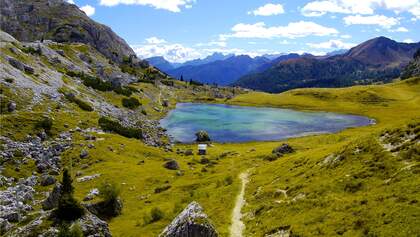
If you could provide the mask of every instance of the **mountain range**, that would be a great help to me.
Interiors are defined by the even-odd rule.
[[[378,37],[360,44],[349,50],[339,50],[331,52],[323,56],[316,56],[309,54],[303,54],[265,55],[253,58],[245,55],[232,55],[214,54],[204,59],[200,59],[180,64],[170,63],[162,57],[157,57],[146,59],[154,66],[174,77],[197,81],[208,84],[215,84],[224,86],[230,85],[269,92],[280,92],[294,88],[309,87],[341,87],[362,84],[367,84],[388,82],[400,75],[403,69],[413,57],[416,50],[420,47],[420,43],[400,43],[385,37]]]
[[[253,72],[260,72],[267,69],[274,64],[286,60],[300,57],[300,55],[294,53],[281,55],[266,55],[255,57],[254,58],[247,55],[235,55],[231,54],[225,55],[221,53],[215,53],[205,58],[193,60],[182,63],[172,63],[168,61],[163,57],[159,56],[146,59],[150,64],[172,76],[179,79],[192,80],[208,84],[215,84],[225,86],[230,85],[243,76]]]
[[[310,87],[341,87],[362,84],[367,84],[388,82],[399,76],[403,68],[409,63],[417,49],[420,48],[420,43],[400,43],[384,37],[379,37],[367,41],[351,49],[345,54],[328,57],[303,57],[280,62],[275,64],[263,71],[246,75],[236,81],[233,85],[263,91],[277,93],[295,88]]]

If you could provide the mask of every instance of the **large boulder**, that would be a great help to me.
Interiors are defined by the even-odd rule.
[[[93,237],[112,237],[107,222],[104,221],[100,219],[96,216],[89,212],[86,212],[86,213],[83,217],[79,219],[79,223],[84,235],[84,236]]]
[[[217,237],[218,234],[214,227],[210,222],[207,216],[203,211],[203,208],[196,202],[191,202],[162,232],[158,237]]]
[[[61,184],[59,183],[57,183],[53,189],[52,192],[50,192],[48,197],[44,200],[42,204],[42,208],[45,210],[50,210],[55,208],[58,206],[58,202],[61,194]]]

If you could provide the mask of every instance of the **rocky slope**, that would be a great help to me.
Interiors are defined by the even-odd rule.
[[[357,46],[348,51],[346,54],[324,58],[306,57],[286,61],[275,64],[263,72],[247,75],[239,79],[234,85],[259,90],[270,92],[281,92],[295,88],[310,87],[341,87],[362,84],[369,84],[387,82],[399,76],[402,69],[407,65],[415,51],[420,47],[420,43],[407,44],[405,43],[399,43],[384,37],[380,37],[368,41]]]
[[[89,45],[78,43],[60,43],[49,40],[41,42],[20,42],[7,33],[0,31],[0,104],[1,122],[0,145],[0,214],[0,232],[10,236],[30,236],[36,233],[57,233],[57,226],[46,225],[49,214],[41,211],[42,207],[49,210],[54,207],[55,200],[44,201],[46,188],[57,182],[62,168],[66,163],[61,156],[79,146],[80,142],[87,143],[77,155],[79,162],[73,161],[71,164],[87,168],[89,164],[82,165],[80,161],[87,159],[96,139],[92,133],[102,134],[106,131],[137,139],[138,143],[160,148],[158,150],[172,150],[163,129],[159,127],[159,119],[175,106],[177,100],[189,100],[202,98],[207,100],[208,96],[222,98],[231,98],[236,93],[232,89],[194,86],[172,80],[152,67],[142,69],[128,62],[116,65],[94,48]],[[90,213],[78,221],[87,236],[97,232],[110,237],[107,224]],[[85,182],[99,177],[100,173],[78,178],[78,182]]]
[[[91,19],[75,5],[69,3],[63,0],[39,0],[35,1],[27,0],[18,1],[12,0],[0,0],[0,15],[1,29],[15,37],[17,40],[25,42],[33,42],[37,40],[48,39],[61,43],[68,42],[82,43],[87,44],[96,49],[108,58],[115,62],[122,62],[124,57],[128,57],[135,54],[125,41],[117,35],[108,27],[96,22]]]

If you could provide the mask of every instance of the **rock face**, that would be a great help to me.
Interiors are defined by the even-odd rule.
[[[0,191],[0,218],[7,220],[9,222],[19,222],[24,214],[25,214],[33,209],[31,205],[25,203],[28,203],[34,199],[35,191],[33,187],[37,182],[37,176],[32,176],[26,179],[20,179],[16,186],[8,187],[6,190]]]
[[[196,202],[191,202],[163,231],[158,237],[217,237],[218,234],[214,227],[210,222],[207,216],[203,211],[203,208]]]
[[[84,236],[93,237],[99,236],[104,237],[112,237],[112,236],[109,230],[108,224],[104,221],[103,221],[96,216],[88,212],[79,220],[79,221],[81,229],[82,229]]]
[[[57,183],[54,187],[52,191],[44,201],[42,204],[43,209],[46,210],[50,210],[57,207],[58,205],[59,198],[61,193],[61,184],[59,183]]]
[[[36,1],[28,0],[0,0],[0,15],[1,29],[10,34],[20,41],[32,42],[38,40],[49,39],[58,42],[71,42],[84,43],[92,46],[108,58],[115,62],[122,62],[124,56],[136,55],[135,53],[123,39],[118,36],[108,27],[92,20],[74,4],[70,4],[62,0],[40,0]]]

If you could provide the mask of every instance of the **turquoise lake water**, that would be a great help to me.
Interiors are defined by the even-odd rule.
[[[279,140],[287,138],[303,136],[311,134],[332,133],[340,131],[347,128],[369,125],[372,121],[367,117],[324,112],[306,112],[287,109],[256,107],[234,106],[218,104],[179,103],[165,118],[160,121],[162,127],[167,129],[167,132],[175,142],[188,143],[195,141],[195,133],[200,130],[204,130],[208,132],[212,141],[225,143],[230,142],[265,141]]]

